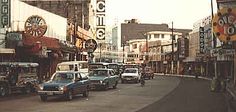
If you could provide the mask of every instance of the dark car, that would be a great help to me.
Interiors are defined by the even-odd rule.
[[[72,100],[73,96],[74,95],[79,94],[83,94],[84,97],[88,97],[89,91],[90,80],[88,78],[85,74],[75,71],[59,71],[55,73],[54,73],[49,81],[39,85],[38,92],[42,101],[46,101],[48,96],[63,96],[67,98],[68,100]]]
[[[89,78],[91,82],[91,89],[95,89],[104,88],[102,89],[107,90],[111,87],[113,87],[115,89],[117,86],[119,80],[119,76],[114,73],[113,69],[107,69],[99,68],[101,69],[96,69],[90,72],[89,74]]]
[[[154,77],[154,73],[151,67],[145,67],[143,71],[142,69],[142,75],[145,77],[143,78],[153,79]]]

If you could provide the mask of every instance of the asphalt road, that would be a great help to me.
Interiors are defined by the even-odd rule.
[[[33,94],[31,95],[19,95],[17,94],[2,98],[0,98],[0,112],[227,112],[227,99],[224,93],[216,93],[210,92],[210,82],[206,80],[190,78],[185,78],[160,76],[156,76],[154,80],[146,80],[146,85],[142,87],[138,84],[119,84],[117,89],[111,89],[107,91],[91,91],[88,98],[83,97],[79,95],[75,97],[72,101],[66,101],[62,98],[51,98],[46,102],[42,102],[38,96]]]
[[[181,78],[181,82],[180,82],[179,86],[166,96],[160,100],[138,111],[139,112],[228,112],[227,101],[226,95],[224,93],[220,93],[210,92],[210,81],[208,81],[200,79],[197,80],[193,78]]]
[[[156,76],[155,79],[150,80],[146,80],[146,85],[143,87],[140,86],[140,84],[118,84],[118,89],[111,89],[107,91],[91,91],[88,98],[83,97],[79,95],[75,97],[72,101],[66,101],[62,98],[51,98],[46,102],[42,102],[39,97],[40,96],[34,95],[14,95],[4,98],[0,98],[0,111],[3,112],[96,112],[134,112],[146,107],[160,100],[167,95],[177,87],[180,83],[180,79],[175,77],[170,77]]]

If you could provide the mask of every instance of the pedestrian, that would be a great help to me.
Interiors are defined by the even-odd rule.
[[[189,71],[189,75],[192,75],[192,68],[193,67],[189,66],[188,71]]]

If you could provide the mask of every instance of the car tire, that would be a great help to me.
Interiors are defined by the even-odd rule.
[[[40,95],[41,102],[42,100],[43,102],[47,101],[47,96],[45,95]]]
[[[116,81],[114,87],[113,85],[113,89],[116,89],[118,84],[118,81]]]
[[[84,97],[88,97],[89,95],[89,87],[86,87],[88,88],[84,91],[83,96]]]
[[[121,83],[123,84],[124,82],[125,81],[121,79]]]
[[[7,94],[7,90],[6,86],[2,85],[0,85],[0,96],[6,96]]]
[[[73,97],[72,91],[68,91],[66,95],[66,99],[69,101],[70,101],[74,98]]]
[[[28,85],[24,88],[23,87],[22,93],[27,94],[31,93],[32,91],[31,87],[32,86]]]
[[[109,89],[109,83],[106,83],[105,87],[104,88],[105,91]]]

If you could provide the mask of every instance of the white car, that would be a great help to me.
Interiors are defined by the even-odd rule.
[[[140,73],[138,68],[126,68],[122,74],[121,75],[121,81],[122,83],[130,81],[133,81],[137,83],[140,82],[141,77],[141,73]]]

